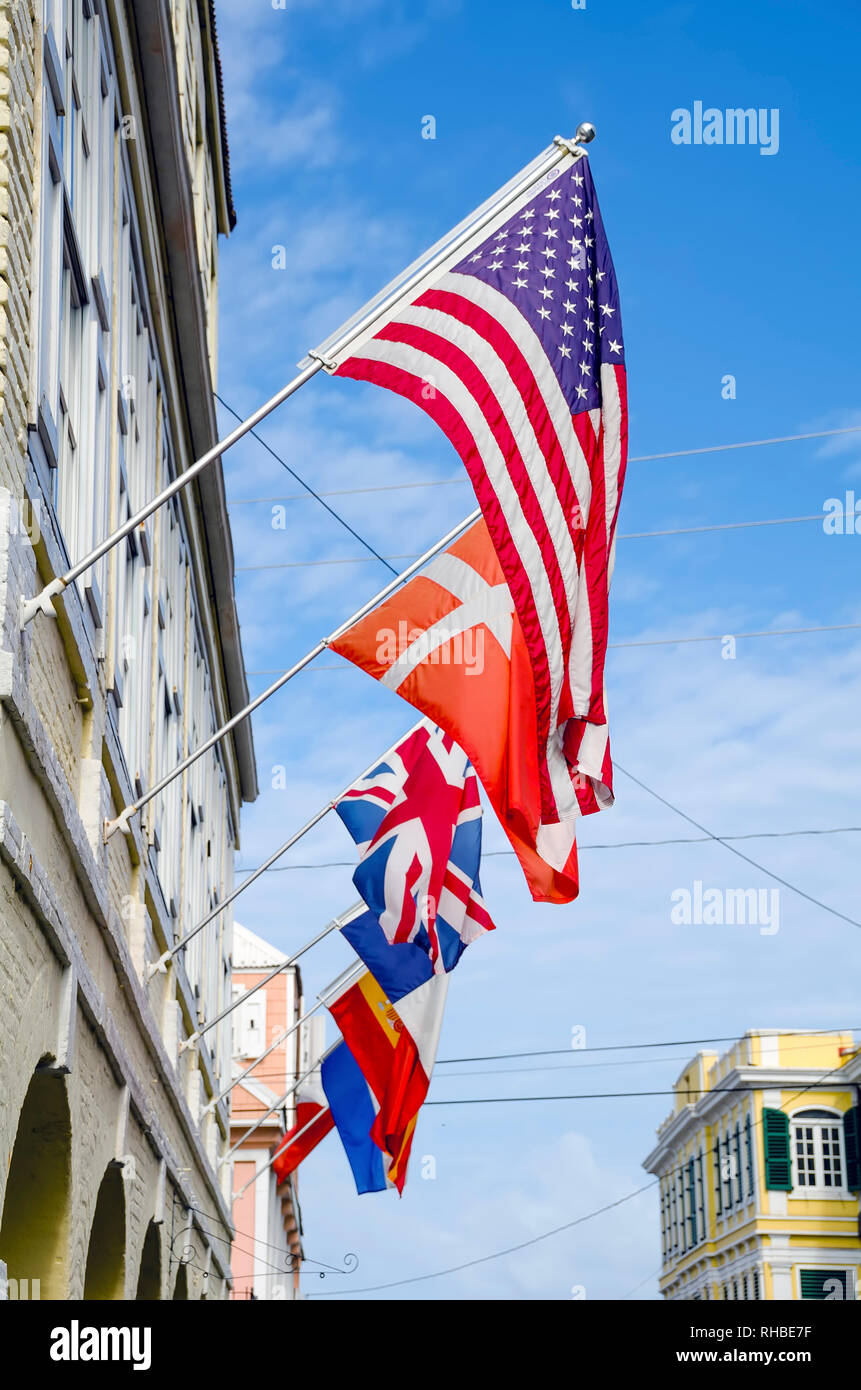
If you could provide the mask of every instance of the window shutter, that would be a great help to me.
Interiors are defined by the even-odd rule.
[[[801,1299],[841,1301],[847,1299],[849,1292],[848,1273],[844,1270],[802,1269],[800,1273]]]
[[[789,1118],[782,1110],[763,1108],[763,1130],[765,1154],[765,1164],[766,1186],[769,1190],[792,1191],[790,1150],[789,1141]]]
[[[861,1109],[857,1105],[846,1112],[844,1119],[844,1145],[846,1160],[846,1185],[850,1191],[861,1191]]]

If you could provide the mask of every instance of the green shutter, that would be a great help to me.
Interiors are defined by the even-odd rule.
[[[800,1274],[801,1298],[811,1300],[845,1300],[848,1295],[848,1273],[844,1270],[809,1270],[801,1269]]]
[[[766,1186],[769,1190],[792,1191],[788,1116],[781,1110],[763,1108],[763,1133],[764,1139]]]
[[[857,1105],[846,1112],[844,1119],[844,1146],[846,1158],[846,1184],[850,1191],[861,1191],[861,1109]]]
[[[696,1246],[698,1239],[696,1209],[695,1182],[695,1173],[694,1158],[691,1158],[688,1163],[689,1221],[691,1247]]]

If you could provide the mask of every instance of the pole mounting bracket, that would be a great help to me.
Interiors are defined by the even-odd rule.
[[[106,845],[112,836],[118,829],[126,836],[131,835],[130,820],[138,808],[134,803],[123,808],[119,815],[113,820],[105,819],[103,826],[103,841]]]
[[[20,601],[19,624],[22,631],[39,612],[51,618],[57,618],[57,612],[53,605],[52,599],[62,594],[66,586],[65,580],[61,577],[57,577],[32,598]]]

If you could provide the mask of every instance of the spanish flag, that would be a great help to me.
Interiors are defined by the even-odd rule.
[[[390,1160],[387,1179],[402,1193],[417,1117],[428,1091],[439,1040],[448,985],[448,973],[435,973],[426,953],[408,943],[390,945],[373,915],[369,912],[342,929],[362,959],[373,967],[356,979],[354,971],[349,971],[343,988],[332,987],[325,1001],[374,1099],[376,1111],[370,1130],[371,1139]],[[337,1113],[334,1120],[344,1141]]]

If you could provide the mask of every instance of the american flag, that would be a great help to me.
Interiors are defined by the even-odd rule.
[[[576,778],[571,773],[587,725],[606,724],[603,673],[608,633],[608,595],[614,557],[616,523],[627,453],[626,376],[617,284],[587,158],[573,156],[520,199],[514,216],[508,210],[466,245],[348,357],[339,360],[334,374],[372,381],[412,400],[438,422],[466,465],[523,628],[535,682],[542,820],[551,823],[578,815]]]

